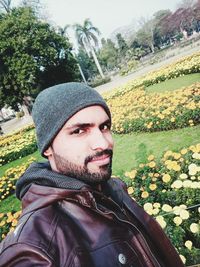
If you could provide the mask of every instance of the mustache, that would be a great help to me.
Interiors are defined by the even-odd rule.
[[[110,149],[107,149],[103,151],[100,151],[96,153],[93,155],[91,155],[87,157],[86,158],[84,164],[85,162],[85,166],[96,157],[100,157],[105,155],[109,155],[112,159],[113,153],[114,152]]]

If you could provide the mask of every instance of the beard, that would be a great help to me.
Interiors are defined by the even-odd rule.
[[[96,184],[107,181],[111,177],[112,171],[112,157],[113,153],[112,150],[108,149],[100,152],[98,152],[94,155],[90,156],[87,157],[84,162],[84,166],[81,166],[71,162],[59,155],[53,151],[54,160],[58,171],[60,173],[70,177],[72,177],[91,184]],[[108,155],[110,156],[110,160],[109,164],[99,166],[99,171],[95,172],[90,172],[88,168],[87,169],[87,164],[95,157],[99,157],[104,155]]]

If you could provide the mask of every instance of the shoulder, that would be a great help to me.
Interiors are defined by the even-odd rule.
[[[62,266],[72,260],[76,255],[77,243],[72,235],[69,237],[71,226],[65,214],[65,216],[58,210],[57,205],[51,205],[22,215],[15,230],[7,236],[0,246],[0,262],[4,261],[8,263],[8,259],[14,262],[16,258],[20,259],[21,265],[18,266],[29,266],[28,261],[36,261],[38,266],[58,266]],[[28,264],[21,264],[26,260]],[[14,266],[16,265],[5,265],[4,266]],[[71,267],[71,264],[66,265]]]

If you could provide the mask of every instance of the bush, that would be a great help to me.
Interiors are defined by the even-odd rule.
[[[107,77],[103,78],[98,78],[88,83],[92,88],[93,86],[93,88],[109,82],[111,81],[111,78],[110,77]]]

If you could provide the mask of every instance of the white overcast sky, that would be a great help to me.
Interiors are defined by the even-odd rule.
[[[142,17],[150,18],[156,11],[163,9],[169,9],[173,11],[177,8],[177,4],[183,1],[179,0],[41,0],[41,3],[44,4],[47,16],[49,20],[59,26],[63,27],[67,24],[83,23],[84,19],[88,18],[92,21],[93,25],[99,29],[101,33],[101,37],[108,38],[113,31],[119,27],[131,24],[134,21],[138,21]],[[21,0],[12,0],[13,6]]]
[[[82,24],[85,18],[90,18],[94,26],[98,27],[103,37],[108,38],[112,31],[121,26],[128,25],[134,20],[138,20],[141,16],[150,18],[155,12],[161,9],[169,9],[173,11],[176,9],[177,5],[182,0],[42,0],[46,5],[50,18],[57,24],[61,26],[68,24],[80,23]]]

